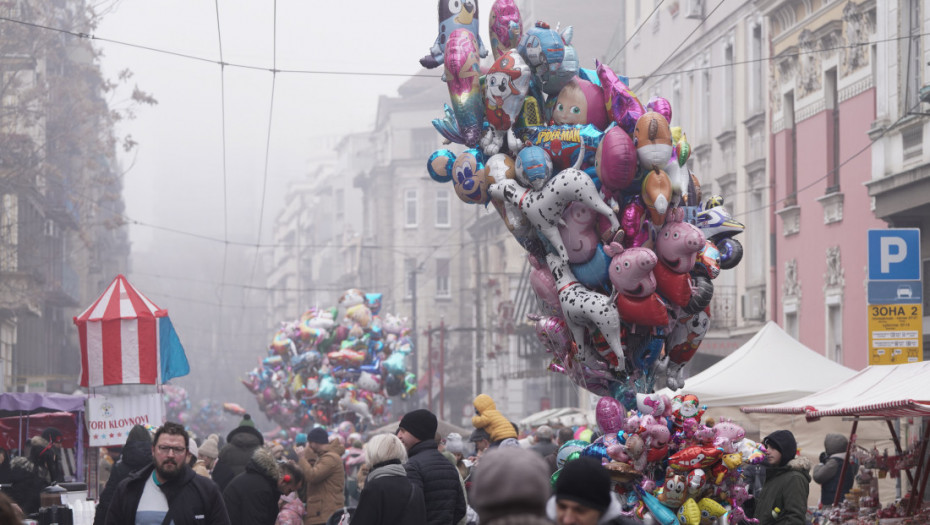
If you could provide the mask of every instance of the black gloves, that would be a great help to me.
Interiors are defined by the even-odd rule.
[[[829,456],[828,456],[826,452],[824,451],[823,453],[822,451],[819,457],[820,463],[824,464],[827,460]]]

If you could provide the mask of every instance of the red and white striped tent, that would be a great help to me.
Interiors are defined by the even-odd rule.
[[[158,384],[170,378],[164,377],[165,359],[177,359],[178,349],[183,363],[175,360],[175,365],[187,366],[186,357],[168,318],[168,312],[160,308],[131,285],[123,275],[118,275],[96,301],[73,321],[78,326],[82,357],[81,386],[90,387],[125,384]],[[186,372],[172,376],[184,375]]]
[[[895,365],[873,365],[862,370],[852,377],[813,394],[778,404],[741,408],[744,413],[756,413],[804,414],[809,421],[831,416],[912,417],[930,416],[930,361]]]

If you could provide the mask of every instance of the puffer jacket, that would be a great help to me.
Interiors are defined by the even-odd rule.
[[[274,525],[302,525],[305,512],[305,506],[296,491],[280,497],[279,504],[280,509]]]
[[[278,500],[280,496],[280,492],[277,487],[277,482],[279,475],[279,468],[271,452],[264,448],[257,448],[243,472],[230,481],[223,493],[223,497],[232,525],[274,525],[278,512]]]
[[[11,487],[4,490],[23,510],[27,515],[37,512],[40,507],[40,492],[49,484],[35,472],[36,466],[25,457],[16,457],[11,462]]]
[[[517,434],[513,426],[507,418],[500,412],[496,408],[495,403],[491,397],[485,394],[480,394],[475,399],[473,403],[477,414],[472,419],[472,423],[475,428],[483,428],[489,433],[492,442],[498,442],[508,438],[516,438]]]
[[[245,467],[249,462],[255,450],[264,444],[264,439],[262,435],[256,428],[249,426],[239,426],[231,431],[227,437],[227,444],[220,450],[217,462],[212,473],[212,479],[219,487],[222,492],[231,480],[237,475],[245,471]]]
[[[148,439],[128,440],[122,449],[120,458],[114,465],[111,471],[110,476],[100,496],[95,515],[93,525],[103,525],[114,494],[119,483],[133,472],[138,470],[152,463],[152,442],[150,436]]]
[[[846,449],[849,441],[844,436],[837,434],[829,434],[825,439],[825,452],[822,457],[822,463],[814,466],[812,478],[817,483],[821,485],[821,504],[826,505],[832,505],[836,496],[837,487],[840,485],[842,469],[846,458]],[[855,462],[851,461],[846,466],[845,476],[842,480],[842,489],[840,495],[841,500],[852,487],[858,468]]]
[[[308,460],[309,455],[312,459],[315,455],[309,447],[299,459],[299,465],[305,477],[306,513],[304,520],[304,525],[324,524],[332,514],[344,506],[345,469],[341,457],[345,450],[342,444],[337,438],[325,446],[325,452],[314,459]]]
[[[426,511],[422,491],[407,478],[406,472],[398,459],[393,462],[383,463],[375,466],[370,473],[360,497],[356,511],[351,519],[352,525],[391,525],[401,523],[408,525],[427,525]]]
[[[428,525],[443,525],[456,524],[465,516],[466,508],[465,496],[457,469],[438,451],[438,446],[434,439],[430,439],[416,444],[408,450],[409,458],[404,467],[411,482],[423,491]]]
[[[787,466],[775,467],[765,466],[766,480],[760,492],[754,496],[755,506],[754,517],[759,520],[759,525],[802,525],[806,523],[807,502],[809,491],[811,461],[805,457],[799,456],[788,462]]]

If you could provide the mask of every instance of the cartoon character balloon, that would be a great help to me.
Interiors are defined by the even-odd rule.
[[[467,31],[475,36],[481,59],[487,56],[487,51],[480,39],[479,32],[478,5],[477,0],[438,0],[439,32],[435,41],[430,50],[430,54],[420,58],[421,65],[429,70],[444,64],[447,43],[451,38],[452,33],[460,29]]]
[[[512,50],[508,50],[497,59],[488,71],[485,80],[485,114],[488,122],[494,129],[505,131],[511,128],[523,106],[523,102],[527,94],[532,76],[530,69],[519,54]]]
[[[514,0],[495,0],[490,10],[489,31],[492,55],[495,60],[511,49],[516,48],[522,35],[522,21],[520,11]]]

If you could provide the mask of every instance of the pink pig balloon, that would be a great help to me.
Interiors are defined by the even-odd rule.
[[[692,224],[679,220],[672,220],[670,216],[660,231],[656,243],[656,253],[661,261],[670,269],[676,273],[682,274],[690,272],[695,263],[696,255],[705,246],[705,238],[703,232]]]
[[[598,216],[594,211],[578,202],[572,202],[562,214],[563,222],[558,228],[564,245],[565,245],[569,262],[575,264],[588,262],[594,256],[599,240],[595,230],[596,220]]]
[[[622,429],[625,411],[620,402],[613,398],[605,395],[598,400],[595,411],[597,424],[605,434],[615,434]]]
[[[656,280],[653,272],[658,260],[656,254],[648,248],[637,247],[625,249],[621,244],[615,242],[605,247],[605,252],[612,257],[609,269],[609,276],[615,292],[632,297],[647,297],[656,291]]]

